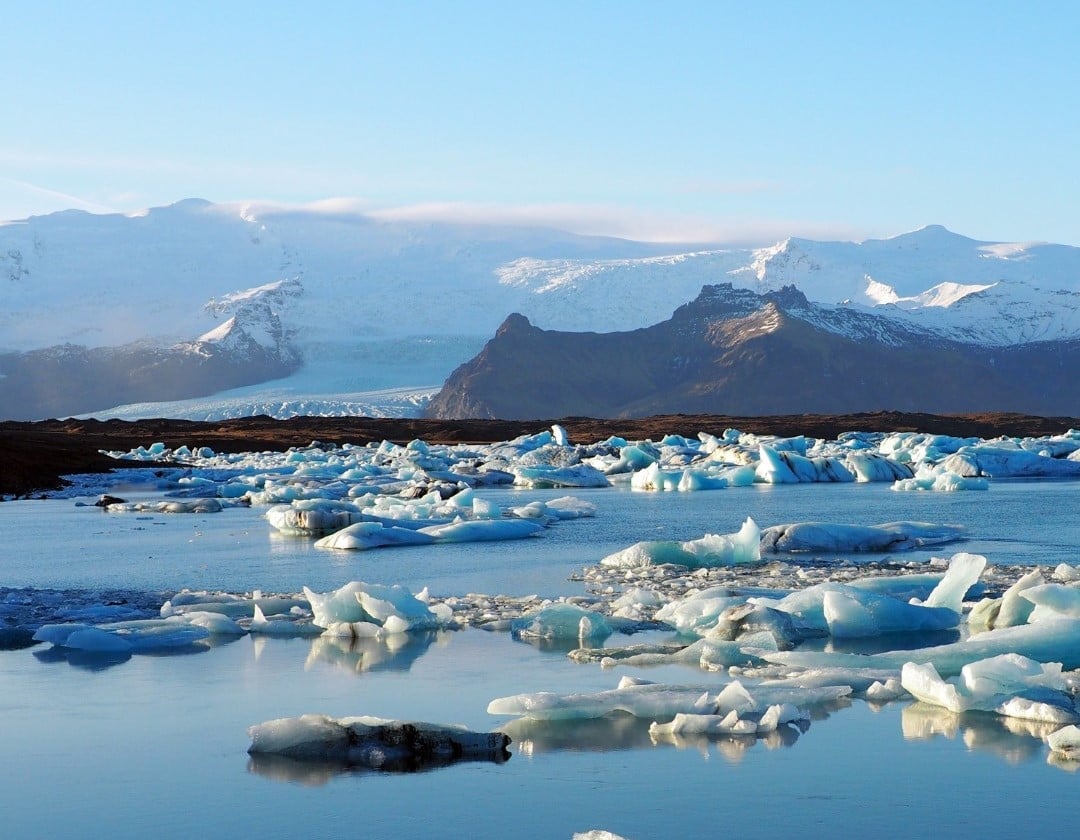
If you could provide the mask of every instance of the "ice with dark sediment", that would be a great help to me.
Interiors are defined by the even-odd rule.
[[[252,742],[247,752],[256,755],[271,755],[302,761],[329,761],[387,771],[415,771],[430,766],[440,766],[464,760],[506,761],[510,756],[506,749],[510,742],[509,737],[500,732],[474,732],[463,727],[425,722],[395,720],[366,716],[335,718],[319,714],[309,714],[294,718],[282,718],[254,725],[247,730]]]

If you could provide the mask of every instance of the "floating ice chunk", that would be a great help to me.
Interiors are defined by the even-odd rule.
[[[979,633],[959,642],[913,650],[892,651],[868,655],[801,651],[761,651],[758,655],[767,661],[792,667],[812,668],[819,667],[846,667],[901,668],[906,662],[931,663],[942,677],[959,674],[963,666],[969,663],[1007,653],[1014,653],[1044,663],[1060,663],[1067,669],[1080,668],[1080,619],[1061,618]]]
[[[242,636],[248,632],[232,618],[219,612],[201,611],[188,611],[183,613],[184,618],[189,624],[206,629],[210,635],[225,636]],[[256,604],[253,609],[259,610]]]
[[[773,704],[762,713],[740,713],[734,709],[723,715],[692,714],[678,713],[669,723],[663,724],[654,721],[649,728],[650,736],[657,740],[680,736],[757,735],[775,731],[779,726],[796,723],[809,724],[809,715],[791,704]]]
[[[756,473],[757,480],[764,483],[775,484],[807,482],[847,482],[854,481],[855,477],[840,459],[823,457],[810,458],[806,457],[804,438],[801,452],[796,447],[788,451],[780,450],[776,444],[769,446],[762,443],[759,447],[759,457]]]
[[[335,719],[324,715],[304,715],[298,718],[286,718],[269,721],[249,727],[248,733],[252,741],[248,751],[251,755],[270,754],[300,760],[331,761],[383,770],[414,770],[463,760],[485,760],[501,762],[508,759],[509,737],[500,732],[478,733],[461,727],[423,722],[390,720],[366,716]]]
[[[303,590],[312,610],[314,624],[324,628],[336,623],[348,623],[366,620],[368,617],[364,612],[356,595],[366,586],[363,582],[353,581],[332,592],[323,594],[317,593],[305,586]]]
[[[421,528],[417,533],[430,537],[436,542],[443,543],[512,540],[536,536],[543,530],[544,526],[535,522],[519,519],[458,521],[446,524]]]
[[[737,533],[724,535],[707,534],[700,539],[685,542],[665,541],[649,541],[641,542],[601,559],[600,564],[608,567],[635,568],[647,565],[669,563],[696,568],[755,563],[760,561],[760,532],[755,522],[749,516]]]
[[[299,500],[287,505],[276,505],[268,509],[264,515],[273,528],[282,533],[306,535],[313,534],[324,534],[339,530],[362,520],[362,514],[354,507],[324,500]]]
[[[575,605],[563,603],[549,606],[511,621],[511,634],[517,638],[555,640],[571,640],[576,639],[582,642],[602,640],[612,633],[611,627],[603,615]]]
[[[819,552],[826,551],[842,553],[903,551],[963,539],[966,531],[962,526],[917,522],[899,521],[870,526],[819,522],[793,523],[768,527],[761,532],[761,550],[768,552]]]
[[[909,465],[901,463],[875,453],[864,451],[850,453],[847,458],[847,464],[850,470],[854,472],[858,482],[893,481],[912,478],[915,474]]]
[[[656,612],[654,618],[670,625],[684,635],[694,634],[702,635],[716,625],[720,615],[728,608],[746,602],[746,597],[734,595],[727,587],[713,587],[667,603]]]
[[[791,458],[785,458],[773,448],[762,444],[759,448],[759,459],[756,471],[757,480],[764,483],[773,484],[798,483],[803,480],[797,471],[798,467]]]
[[[1045,581],[1038,569],[1024,575],[1015,583],[1006,590],[1002,597],[1000,606],[992,625],[995,628],[1009,627],[1023,624],[1027,622],[1034,608],[1034,602],[1021,596],[1024,591],[1042,585]]]
[[[366,550],[379,547],[413,545],[425,545],[437,542],[434,537],[420,530],[383,524],[376,522],[357,522],[316,541],[315,546],[319,548],[346,550]]]
[[[764,633],[771,637],[774,645],[782,649],[790,649],[802,641],[809,635],[817,635],[808,632],[794,620],[791,614],[758,604],[746,603],[728,607],[718,617],[715,624],[703,635],[710,640],[740,641],[747,637]]]
[[[588,464],[578,464],[573,466],[560,467],[543,465],[529,466],[513,466],[511,470],[514,476],[514,485],[535,488],[555,488],[564,487],[568,488],[607,487],[610,483],[603,473]]]
[[[83,624],[45,625],[34,634],[34,641],[46,641],[58,647],[104,652],[132,652],[159,651],[187,647],[200,642],[211,635],[206,628],[189,624],[181,617],[170,619],[148,619],[117,622],[91,626]]]
[[[986,567],[986,558],[980,555],[964,552],[960,552],[952,556],[946,574],[921,605],[930,608],[940,607],[949,609],[958,614],[962,611],[963,601],[966,595],[976,583]],[[912,603],[918,603],[913,598]]]
[[[967,664],[961,670],[959,678],[943,680],[932,664],[905,663],[902,672],[902,686],[917,699],[943,707],[953,712],[981,711],[994,712],[1006,716],[1053,723],[1071,723],[1080,720],[1080,716],[1061,676],[1061,665],[1057,663],[1045,665],[1015,654],[1007,654]]]
[[[1038,617],[1045,618],[1054,615],[1080,619],[1080,588],[1061,584],[1051,584],[1043,583],[1020,591],[1018,595],[1036,605],[1028,620],[1036,619],[1035,611],[1038,611]]]
[[[201,499],[171,500],[155,502],[119,503],[106,505],[104,509],[109,512],[137,512],[191,514],[201,514],[221,512],[223,508],[222,502],[215,498],[199,498]]]
[[[425,589],[419,597],[403,586],[385,586],[354,581],[331,593],[319,594],[305,587],[304,591],[311,605],[315,624],[332,635],[342,636],[369,637],[448,626],[452,623],[452,612],[443,606],[428,605]]]
[[[325,629],[309,621],[302,621],[290,616],[280,615],[268,619],[256,602],[252,620],[249,626],[249,631],[253,634],[259,634],[280,637],[299,637],[320,635]]]
[[[452,614],[448,611],[437,611],[419,596],[415,595],[406,587],[399,585],[386,586],[373,584],[368,584],[355,594],[364,612],[387,632],[396,633],[444,627],[452,621]]]
[[[564,496],[554,499],[548,500],[544,503],[547,513],[561,520],[594,517],[598,508],[594,503],[571,496]]]
[[[256,602],[265,615],[278,615],[308,608],[308,602],[302,599],[287,597],[261,597],[261,593],[251,599],[227,593],[212,593],[204,591],[184,590],[177,593],[163,604],[160,610],[161,618],[168,618],[175,615],[188,615],[201,612],[216,613],[235,619],[254,616],[254,609]]]
[[[944,607],[928,607],[905,603],[894,598],[849,589],[848,591],[825,591],[823,599],[823,609],[829,632],[835,638],[862,638],[893,633],[924,632],[956,628],[961,617],[958,612]]]
[[[1065,563],[1061,563],[1055,569],[1052,576],[1055,580],[1063,582],[1069,582],[1080,581],[1080,567],[1075,567]]]
[[[942,469],[965,476],[1016,477],[1080,477],[1080,461],[1051,457],[1019,448],[1008,448],[998,444],[982,443],[977,445],[963,448],[943,461],[941,465]]]
[[[948,471],[919,472],[914,478],[896,480],[890,488],[894,491],[917,491],[950,492],[973,490],[977,491],[989,489],[989,481],[982,477],[967,477]]]
[[[102,630],[97,627],[80,624],[68,624],[66,625],[45,625],[38,629],[33,636],[33,641],[46,641],[58,647],[102,653],[129,653],[134,649],[132,644],[116,634]]]
[[[679,489],[680,482],[683,474],[681,470],[661,470],[658,464],[654,462],[648,466],[634,473],[631,478],[631,489],[641,491],[675,491]]]
[[[738,680],[723,686],[701,687],[673,686],[645,682],[624,678],[617,689],[589,694],[560,695],[548,692],[518,695],[492,700],[487,713],[495,715],[514,715],[543,720],[560,720],[598,718],[619,711],[641,718],[657,720],[671,720],[678,714],[729,715],[733,710],[742,716],[753,713],[762,713],[771,705],[788,703],[806,706],[815,706],[836,701],[851,694],[851,688],[844,686],[803,688],[789,685],[755,685],[750,692]]]
[[[1070,725],[1054,731],[1047,738],[1047,742],[1052,752],[1064,758],[1075,761],[1080,761],[1080,726]]]
[[[626,682],[616,689],[594,693],[560,695],[549,692],[522,694],[492,700],[487,707],[488,714],[518,716],[542,720],[561,720],[598,718],[620,710],[638,718],[669,719],[680,712],[689,713],[713,712],[716,703],[710,698],[708,689],[700,687],[678,687],[652,683],[638,684]]]

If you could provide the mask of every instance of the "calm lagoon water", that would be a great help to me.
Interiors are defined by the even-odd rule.
[[[506,722],[485,712],[491,698],[531,691],[578,692],[611,689],[626,672],[669,683],[714,686],[724,678],[687,668],[604,669],[473,628],[412,639],[401,647],[373,644],[353,649],[317,640],[246,638],[190,655],[138,656],[116,665],[58,655],[46,646],[0,652],[0,737],[4,746],[5,782],[0,788],[0,821],[9,837],[353,836],[474,837],[564,837],[595,827],[638,838],[724,834],[745,837],[872,834],[883,837],[1048,835],[1072,824],[1080,776],[1049,764],[1040,731],[991,716],[956,716],[917,704],[895,703],[876,708],[857,700],[826,713],[798,738],[652,745],[645,722],[622,720],[513,729],[512,758],[504,764],[470,763],[417,774],[387,774],[289,766],[249,760],[247,726],[266,720],[312,712],[427,720],[488,730]],[[748,514],[762,526],[813,519],[867,524],[904,519],[964,524],[972,537],[965,543],[900,556],[917,561],[963,549],[986,554],[991,564],[1080,562],[1079,482],[997,481],[988,492],[893,494],[886,484],[741,488],[688,494],[641,494],[618,490],[574,492],[597,503],[597,518],[559,523],[537,540],[348,553],[315,550],[308,540],[277,538],[256,510],[232,509],[213,515],[109,514],[65,500],[0,503],[0,586],[63,589],[117,589],[168,594],[181,587],[290,592],[305,584],[323,592],[353,580],[430,587],[433,593],[580,594],[568,575],[640,539],[695,539],[707,532],[732,533]],[[489,491],[515,503],[566,492]]]

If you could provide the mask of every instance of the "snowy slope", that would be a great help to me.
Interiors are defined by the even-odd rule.
[[[300,355],[304,364],[294,377],[227,397],[231,413],[279,404],[330,405],[339,396],[402,389],[409,395],[438,386],[454,367],[473,356],[509,313],[517,310],[543,329],[608,332],[638,328],[663,320],[707,285],[722,282],[759,292],[793,284],[831,313],[819,317],[840,332],[846,329],[843,311],[881,314],[910,326],[977,343],[1003,344],[1080,335],[1080,249],[1062,245],[979,242],[933,226],[892,238],[854,243],[789,239],[765,249],[691,250],[541,229],[375,220],[343,202],[310,209],[288,209],[257,203],[214,204],[192,199],[129,216],[69,211],[0,225],[0,282],[6,293],[0,312],[0,351],[25,351],[67,343],[104,347],[148,340],[163,345],[186,345],[198,339],[240,351],[253,343]]]

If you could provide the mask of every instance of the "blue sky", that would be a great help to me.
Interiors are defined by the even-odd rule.
[[[7,1],[4,14],[5,122],[0,132],[0,219],[70,208],[127,212],[195,196],[221,202],[252,199],[299,204],[346,196],[362,208],[389,216],[546,223],[582,231],[658,239],[768,242],[791,234],[833,239],[888,236],[935,222],[982,240],[1050,240],[1079,246],[1080,130],[1080,8],[1068,3],[922,2],[480,3],[364,2],[88,3]]]

